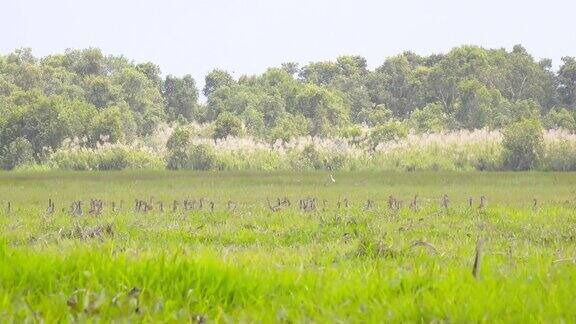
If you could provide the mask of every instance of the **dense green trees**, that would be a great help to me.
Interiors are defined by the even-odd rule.
[[[240,136],[242,132],[242,123],[240,119],[229,112],[226,112],[220,115],[219,115],[215,122],[215,127],[213,135],[213,139],[221,139],[225,138],[229,136]]]
[[[576,59],[573,57],[562,57],[563,64],[558,71],[558,85],[559,83],[558,91],[560,102],[567,107],[576,108]]]
[[[30,142],[24,138],[20,137],[10,143],[7,147],[3,157],[2,158],[2,168],[9,170],[14,168],[19,165],[34,162],[34,151],[32,146]]]
[[[215,69],[207,75],[202,91],[206,102],[199,102],[199,89],[191,75],[163,77],[158,66],[149,62],[137,64],[121,56],[106,56],[98,49],[71,50],[41,58],[34,57],[30,49],[19,49],[6,55],[0,55],[0,157],[18,160],[32,158],[39,160],[60,146],[65,138],[78,138],[84,145],[93,146],[102,141],[125,142],[152,133],[161,122],[190,123],[214,123],[214,139],[243,133],[270,141],[308,135],[317,136],[341,136],[363,124],[374,128],[373,140],[388,138],[393,131],[408,129],[421,133],[478,128],[504,128],[526,119],[537,120],[546,128],[576,129],[576,58],[564,56],[557,72],[553,71],[550,59],[536,60],[521,46],[517,44],[511,51],[470,46],[457,47],[445,54],[425,56],[407,52],[385,59],[381,65],[372,70],[368,68],[366,60],[359,56],[341,56],[332,61],[310,63],[301,67],[294,63],[286,63],[258,75],[235,78],[226,71]]]
[[[516,170],[528,170],[537,167],[543,157],[544,149],[544,142],[541,125],[537,120],[529,119],[524,119],[508,126],[504,131],[504,138],[503,142],[504,152],[504,166],[509,169]]]
[[[122,57],[105,56],[99,49],[90,48],[83,50],[68,50],[63,54],[52,55],[39,59],[35,58],[29,49],[20,49],[0,58],[0,156],[7,154],[12,143],[17,140],[22,144],[24,139],[31,145],[35,160],[43,159],[43,155],[58,148],[64,139],[76,137],[87,145],[92,145],[104,139],[113,142],[133,139],[137,135],[150,134],[161,121],[175,119],[179,116],[192,121],[192,113],[197,106],[197,90],[191,77],[186,76],[181,79],[170,77],[162,84],[159,67],[151,63],[135,64]],[[163,86],[173,84],[175,90],[162,92]]]
[[[187,121],[200,120],[202,115],[198,110],[198,91],[194,79],[189,75],[179,78],[170,75],[166,77],[163,86],[163,92],[165,103],[166,116],[169,121],[182,120]]]

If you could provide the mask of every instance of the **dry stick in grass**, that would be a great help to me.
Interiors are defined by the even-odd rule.
[[[316,211],[316,198],[306,198],[300,200],[300,209],[303,211],[307,212]]]
[[[70,214],[74,216],[81,216],[82,214],[82,201],[73,201],[70,210]]]
[[[388,208],[392,210],[392,209],[396,209],[397,203],[395,198],[391,195],[388,198]]]
[[[485,209],[486,205],[486,198],[485,196],[481,196],[480,199],[480,204],[478,208],[478,209],[483,210]]]
[[[193,321],[199,324],[204,324],[208,321],[207,320],[206,316],[197,314],[192,317]]]
[[[375,205],[373,201],[369,199],[368,199],[366,203],[363,208],[364,211],[367,211],[373,209]]]
[[[417,211],[418,209],[418,204],[417,206],[418,200],[417,202],[418,195],[415,195],[413,200],[412,201],[410,205],[410,209],[413,211]]]
[[[51,198],[50,198],[48,202],[48,206],[46,212],[48,214],[52,214],[54,212],[55,208],[54,204]]]
[[[479,238],[477,242],[476,249],[476,253],[472,272],[473,276],[477,279],[479,279],[480,273],[482,255],[483,243],[484,243],[482,238]]]
[[[271,203],[269,198],[267,198],[268,207],[271,211],[276,212],[281,210],[282,208],[282,206],[280,205],[273,206]]]
[[[576,263],[576,258],[565,258],[563,259],[554,260],[552,263],[552,264],[556,264],[566,262],[571,262]]]
[[[235,211],[237,207],[237,205],[234,201],[230,200],[229,199],[227,207],[228,211],[232,212],[236,212]]]
[[[418,246],[422,246],[426,247],[435,254],[438,254],[438,250],[435,247],[435,246],[430,243],[426,241],[420,240],[421,241],[416,241],[411,244],[411,248],[417,247]]]
[[[322,211],[326,211],[327,209],[328,200],[327,199],[323,199],[322,204],[323,202],[323,206]]]
[[[442,198],[442,206],[444,209],[448,209],[449,203],[449,199],[447,194],[444,194]]]

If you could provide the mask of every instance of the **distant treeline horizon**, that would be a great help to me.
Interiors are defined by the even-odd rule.
[[[214,70],[206,75],[203,89],[199,89],[191,76],[162,75],[159,67],[152,62],[136,63],[122,56],[107,55],[97,48],[75,49],[39,58],[34,56],[28,47],[0,56],[0,156],[10,149],[11,144],[30,145],[37,156],[58,149],[65,138],[84,138],[87,146],[94,145],[103,138],[111,142],[128,142],[138,137],[150,134],[162,123],[214,123],[220,127],[216,136],[244,134],[268,140],[293,138],[307,135],[325,137],[343,136],[361,125],[372,127],[403,127],[419,132],[436,132],[463,129],[498,129],[524,119],[536,120],[546,128],[576,129],[575,115],[576,101],[576,58],[565,56],[555,72],[549,59],[537,60],[520,45],[513,46],[513,50],[484,48],[466,45],[454,48],[447,53],[422,56],[409,52],[386,58],[380,66],[369,70],[365,57],[357,56],[341,56],[332,61],[314,62],[302,66],[289,62],[277,67],[271,67],[261,74],[235,78],[225,70]],[[199,100],[200,91],[206,98],[205,103]]]

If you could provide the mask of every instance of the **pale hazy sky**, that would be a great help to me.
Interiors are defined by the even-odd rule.
[[[289,61],[305,64],[310,61],[328,60],[344,54],[357,54],[366,57],[371,67],[380,65],[385,57],[409,50],[422,54],[443,52],[462,44],[475,44],[487,47],[505,47],[509,49],[515,44],[521,43],[537,58],[547,57],[553,59],[556,66],[562,56],[576,56],[576,0],[522,1],[489,0],[479,1],[453,0],[408,0],[400,1],[352,0],[188,0],[139,1],[133,0],[0,0],[0,52],[5,54],[19,47],[31,47],[36,56],[62,52],[67,48],[99,47],[106,53],[123,55],[138,62],[151,61],[161,66],[163,74],[192,74],[200,85],[207,71],[217,67],[233,72],[235,76],[263,72],[265,68]]]

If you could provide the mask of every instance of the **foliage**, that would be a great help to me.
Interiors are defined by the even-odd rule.
[[[417,109],[412,112],[409,122],[412,127],[416,132],[423,133],[437,133],[446,130],[448,125],[447,118],[444,113],[441,104],[437,103],[431,103],[421,109]]]
[[[208,74],[205,79],[205,85],[203,89],[203,93],[206,97],[210,97],[212,93],[213,93],[219,89],[226,87],[232,86],[235,82],[231,75],[228,72],[216,69]]]
[[[163,89],[163,94],[165,101],[165,108],[168,121],[174,121],[182,118],[187,121],[199,120],[203,119],[198,110],[198,91],[194,79],[189,75],[179,78],[170,75],[165,78]]]
[[[304,116],[300,115],[292,116],[294,115],[286,115],[278,120],[276,125],[271,131],[271,140],[280,139],[284,141],[288,141],[291,139],[299,137],[304,136],[308,133],[309,126],[308,121]]]
[[[305,137],[336,139],[340,136],[349,140],[345,143],[361,151],[373,152],[380,145],[405,141],[410,132],[418,134],[484,129],[499,130],[527,119],[539,120],[545,128],[575,130],[576,86],[576,60],[572,57],[564,57],[557,72],[552,69],[552,62],[547,59],[536,60],[519,44],[510,49],[487,49],[476,46],[459,46],[445,53],[424,56],[408,52],[386,58],[379,67],[370,69],[365,58],[358,56],[340,56],[331,61],[311,62],[301,67],[293,62],[270,68],[262,74],[233,77],[229,72],[216,69],[206,75],[203,93],[206,100],[201,100],[196,82],[190,75],[161,77],[160,67],[150,62],[135,63],[121,56],[107,55],[97,48],[75,49],[39,58],[35,57],[30,49],[18,49],[0,57],[0,153],[5,154],[17,138],[30,142],[36,162],[44,163],[52,153],[60,150],[65,139],[79,139],[83,148],[94,149],[99,144],[146,143],[166,124],[186,126],[202,124],[200,133],[194,133],[190,142],[209,137],[216,140],[247,135],[268,144],[296,142]],[[493,169],[514,168],[519,166],[503,165],[499,155],[479,164],[476,156],[454,164],[453,159],[430,158],[427,151],[420,156],[414,149],[405,162],[392,155],[385,161],[397,163],[400,169],[438,168],[463,169],[468,167]],[[251,163],[252,154],[221,152],[215,149],[223,168],[292,168],[283,155],[264,149],[255,154],[265,162]],[[340,152],[325,155],[320,149],[325,169],[331,164],[343,165],[347,168],[361,168],[369,164],[357,157],[350,159]],[[155,153],[178,169],[188,158],[188,149],[179,152],[180,157],[155,145]],[[571,163],[551,163],[545,165],[528,165],[521,168],[560,168]],[[433,159],[445,164],[433,166]],[[420,157],[424,166],[417,165]],[[160,143],[166,143],[168,135]]]
[[[525,120],[512,124],[505,129],[503,142],[504,154],[504,162],[506,167],[515,170],[527,170],[537,167],[541,161],[544,151],[544,143],[541,124],[536,120],[525,119]]]
[[[404,138],[408,135],[408,129],[401,123],[397,121],[392,121],[385,124],[376,127],[371,131],[369,136],[370,146],[374,150],[378,144],[390,141],[396,141],[400,140]]]
[[[530,119],[539,120],[541,107],[538,103],[532,100],[522,100],[506,105],[506,109],[503,110],[500,117],[500,124],[497,126],[501,126],[505,127],[510,124],[521,121],[525,119]]]
[[[166,144],[167,150],[172,151],[184,150],[191,144],[192,136],[191,132],[189,129],[182,127],[178,127],[173,131],[168,140]]]
[[[216,153],[212,147],[204,144],[199,144],[190,146],[188,153],[188,160],[186,166],[187,169],[198,170],[211,170],[218,169],[218,161]]]
[[[293,168],[299,170],[305,170],[309,169],[316,170],[323,169],[324,165],[320,152],[316,149],[314,145],[310,144],[305,147],[294,159],[294,164]]]
[[[370,126],[377,126],[388,122],[393,119],[393,114],[391,110],[387,108],[382,104],[377,104],[374,108],[367,110],[367,114],[365,122]]]
[[[94,117],[90,132],[90,139],[91,143],[104,142],[108,142],[115,143],[124,139],[125,137],[124,131],[125,127],[123,128],[122,113],[119,107],[111,107],[106,109]]]
[[[24,138],[20,137],[10,143],[7,148],[2,157],[2,168],[7,170],[11,170],[17,167],[22,165],[31,164],[35,162],[34,151],[31,143]]]
[[[51,168],[65,170],[83,171],[100,170],[146,169],[160,169],[164,168],[164,163],[162,159],[149,152],[132,148],[122,145],[106,145],[93,148],[68,148],[59,150],[50,156],[47,165]]]
[[[353,140],[357,140],[361,138],[364,134],[364,133],[361,127],[357,125],[354,125],[347,127],[340,130],[339,136],[343,138]]]
[[[576,121],[573,114],[564,108],[560,109],[551,109],[546,115],[543,119],[543,126],[547,129],[557,129],[562,128],[567,130],[572,131],[576,130]]]
[[[207,99],[206,105],[198,103],[198,91],[195,81],[188,74],[181,77],[169,75],[162,81],[159,67],[149,62],[135,64],[120,56],[106,56],[99,49],[69,50],[62,54],[50,55],[39,59],[34,57],[30,49],[19,49],[0,58],[0,102],[18,107],[38,105],[38,95],[48,98],[61,97],[60,101],[86,104],[100,111],[110,107],[126,105],[130,112],[132,129],[123,132],[147,136],[162,122],[212,122],[222,113],[229,112],[242,120],[252,135],[268,139],[270,132],[287,115],[304,116],[309,127],[307,135],[320,136],[332,136],[349,123],[377,126],[395,119],[403,121],[412,117],[414,112],[436,103],[442,107],[442,115],[436,105],[435,111],[449,122],[449,129],[499,128],[525,118],[539,118],[560,105],[569,109],[576,107],[575,58],[565,56],[557,73],[552,72],[550,59],[537,61],[521,46],[517,45],[510,51],[503,49],[490,50],[474,46],[457,47],[444,54],[422,56],[409,52],[387,58],[382,65],[373,70],[368,69],[366,59],[359,56],[340,56],[335,61],[313,62],[300,68],[295,64],[285,64],[278,68],[271,68],[261,75],[241,76],[237,81],[226,71],[215,69],[206,76],[203,92]],[[70,136],[82,137],[87,135],[85,129],[69,129]],[[28,138],[37,150],[38,146],[34,139]]]
[[[213,138],[216,139],[220,139],[225,138],[229,136],[239,136],[242,132],[242,123],[240,119],[230,113],[227,112],[220,115],[217,119],[215,123]]]
[[[66,122],[66,116],[61,113],[61,107],[57,104],[57,100],[53,100],[49,98],[40,97],[32,102],[28,105],[15,108],[5,112],[4,121],[0,126],[0,145],[5,145],[20,137],[25,139],[31,143],[35,154],[41,155],[45,149],[54,149],[59,147],[63,139],[70,135],[69,123]]]
[[[296,99],[297,105],[302,114],[310,120],[310,134],[327,136],[333,134],[339,128],[347,125],[348,121],[347,109],[341,96],[336,92],[330,91],[315,85],[306,85],[299,94]]]
[[[192,137],[191,132],[187,129],[180,127],[175,130],[170,136],[168,140],[166,145],[167,151],[167,156],[166,167],[171,170],[185,169],[189,160],[188,153],[188,149],[191,144]]]
[[[563,57],[562,60],[563,63],[558,72],[558,81],[559,85],[558,90],[561,102],[568,107],[572,108],[576,108],[576,59],[573,57]]]
[[[477,129],[489,126],[493,126],[493,122],[496,118],[498,111],[501,111],[504,100],[499,91],[495,89],[490,89],[480,82],[476,80],[463,80],[458,85],[458,97],[454,103],[455,111],[453,115],[456,122],[459,128],[472,129]]]

